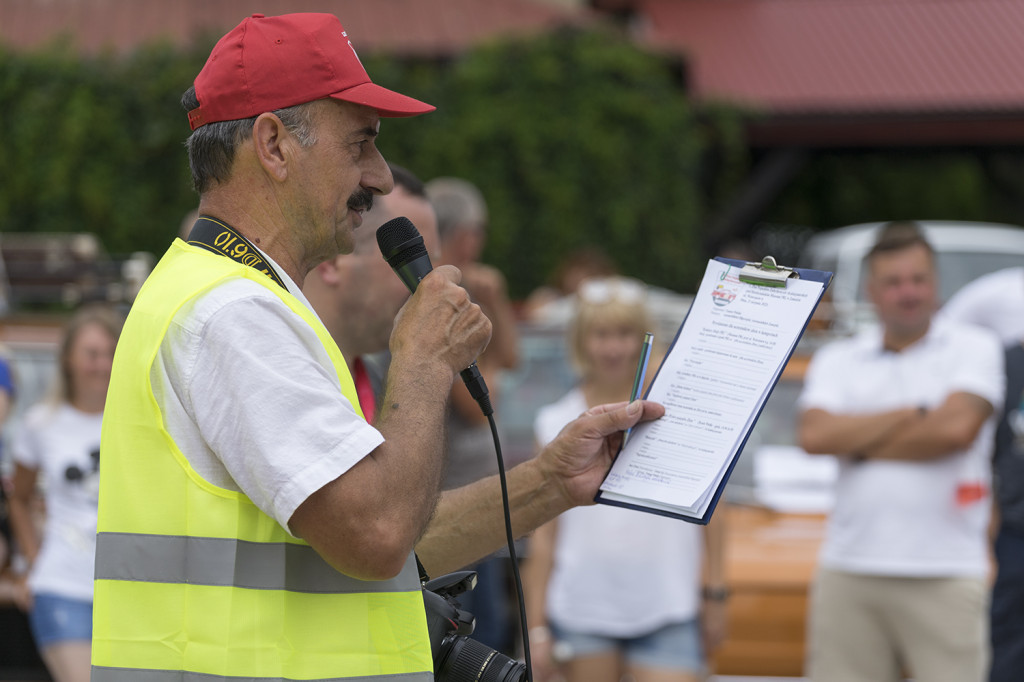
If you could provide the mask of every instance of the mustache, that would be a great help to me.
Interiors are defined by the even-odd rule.
[[[347,204],[350,209],[354,211],[361,211],[366,212],[372,209],[374,198],[373,192],[365,188],[361,188],[352,194]]]

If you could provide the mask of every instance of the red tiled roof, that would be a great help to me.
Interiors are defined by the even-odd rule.
[[[719,99],[748,104],[775,114],[806,113],[1007,111],[1024,109],[1024,1],[1014,0],[637,0],[634,7],[643,19],[645,43],[685,55],[692,93],[704,100]]]
[[[247,16],[257,12],[270,15],[299,11],[329,12],[338,15],[359,50],[367,53],[379,50],[400,54],[436,55],[456,53],[469,46],[498,35],[537,32],[586,19],[590,13],[532,0],[260,0],[177,0],[159,3],[142,0],[0,0],[0,42],[16,48],[29,48],[68,34],[79,49],[88,52],[111,48],[119,52],[162,37],[180,43],[203,34],[223,34]]]

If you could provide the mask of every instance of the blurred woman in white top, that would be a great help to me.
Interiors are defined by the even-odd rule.
[[[29,565],[27,588],[21,593],[20,604],[27,611],[37,647],[55,682],[86,682],[89,678],[94,564],[97,511],[100,428],[115,346],[120,332],[122,318],[106,306],[90,305],[75,313],[65,327],[59,352],[59,377],[52,397],[29,408],[13,441],[12,453],[15,464],[9,517],[16,542]],[[41,534],[36,522],[40,495],[43,502],[45,521]]]
[[[533,661],[538,680],[551,679],[561,671],[569,682],[617,682],[627,674],[637,682],[688,682],[704,679],[707,646],[716,644],[724,630],[724,587],[721,520],[704,528],[678,520],[618,507],[598,505],[571,509],[533,534],[523,569]],[[569,351],[580,378],[580,384],[557,402],[539,409],[534,431],[541,447],[555,437],[564,425],[592,406],[629,399],[645,335],[653,323],[646,305],[646,287],[636,280],[618,277],[585,280],[577,291],[575,312],[568,331]],[[651,357],[650,368],[658,367],[658,357]]]

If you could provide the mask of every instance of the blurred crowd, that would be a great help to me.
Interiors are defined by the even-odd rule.
[[[826,344],[815,353],[793,419],[806,452],[838,457],[841,465],[835,505],[811,590],[806,673],[812,680],[897,680],[907,673],[922,680],[1012,680],[1024,665],[1024,270],[1001,271],[966,286],[939,314],[933,252],[914,223],[887,224],[867,258],[869,293],[880,327]],[[520,331],[526,325],[558,324],[563,331],[571,390],[547,404],[531,405],[537,448],[552,440],[565,424],[594,405],[629,400],[646,333],[657,327],[650,303],[653,288],[620,272],[613,259],[597,245],[584,245],[565,256],[546,284],[518,303],[510,299],[504,274],[482,261],[489,223],[485,197],[471,181],[443,176],[424,183],[408,170],[392,165],[396,190],[376,201],[357,233],[353,251],[326,262],[309,274],[303,290],[350,364],[362,410],[372,423],[388,365],[390,323],[408,294],[372,242],[376,228],[396,216],[413,217],[434,264],[454,264],[462,273],[462,284],[494,325],[490,343],[477,365],[488,386],[502,437],[503,377],[521,365]],[[705,527],[606,505],[574,508],[534,532],[519,547],[535,679],[581,682],[700,681],[710,674],[713,652],[729,635],[724,512]],[[0,419],[4,424],[0,566],[0,661],[12,667],[46,669],[57,682],[88,681],[101,431],[104,403],[123,310],[89,303],[68,318],[58,347],[52,391],[7,420],[19,395],[17,369],[9,353],[0,354]],[[511,555],[503,550],[474,566],[479,584],[459,600],[478,620],[473,638],[497,650],[521,655]],[[448,402],[446,490],[497,472],[491,428],[466,387],[457,381]],[[645,384],[667,349],[665,339],[658,339]],[[191,213],[181,227],[184,240],[197,216]],[[368,322],[358,327],[341,323],[354,315]]]

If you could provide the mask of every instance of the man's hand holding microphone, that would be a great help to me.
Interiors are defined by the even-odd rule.
[[[565,427],[560,435],[534,458],[508,471],[508,492],[513,529],[516,536],[529,532],[571,507],[591,504],[621,444],[624,431],[640,422],[661,418],[665,409],[655,402],[639,401],[596,406]],[[404,349],[406,356],[423,357],[431,349],[464,379],[472,392],[481,390],[473,384],[473,362],[490,337],[490,324],[461,287],[459,271],[452,266],[440,266],[434,272],[418,231],[407,218],[396,218],[378,228],[377,237],[382,254],[414,294],[399,313],[391,340],[392,356]],[[499,496],[497,475],[442,494],[432,520],[416,549],[431,575],[459,569],[498,549],[503,543],[503,525],[495,507]],[[447,393],[437,395],[439,400],[446,399]],[[486,402],[486,386],[481,387]],[[409,345],[418,352],[408,353]]]

